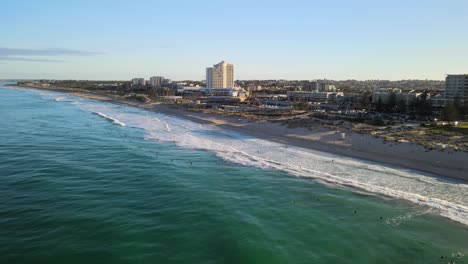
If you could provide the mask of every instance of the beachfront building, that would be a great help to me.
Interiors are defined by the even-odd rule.
[[[256,102],[259,104],[260,108],[279,109],[289,109],[291,108],[291,104],[289,100],[288,99],[287,95],[283,94],[263,94],[255,97]]]
[[[150,85],[154,87],[161,87],[163,84],[165,80],[164,77],[160,76],[153,76],[155,77],[150,77]]]
[[[457,97],[463,103],[468,101],[468,74],[450,74],[446,76],[446,77],[444,94],[438,96],[431,99],[432,104],[435,109],[439,109],[447,106],[448,102],[453,102]]]
[[[234,65],[223,61],[211,67],[206,68],[206,87],[209,88],[234,88]]]
[[[388,89],[382,88],[384,89],[376,89],[372,94],[372,104],[377,104],[380,100],[383,104],[387,104],[390,103],[391,97],[394,96],[395,102],[395,103],[402,102],[407,106],[414,104],[417,102],[422,93],[417,93],[413,91],[408,92],[404,92],[403,93],[401,89],[391,89],[393,88]]]
[[[444,96],[446,100],[453,100],[458,97],[460,100],[468,102],[468,74],[461,74],[457,75],[447,75],[446,78],[445,87],[445,91]]]
[[[248,86],[246,90],[249,92],[255,92],[260,91],[262,90],[262,86],[258,85],[254,85],[252,84]]]
[[[433,109],[433,111],[438,111],[446,105],[446,99],[445,99],[443,94],[438,94],[434,96],[433,96],[430,98]]]
[[[237,87],[232,87],[230,88],[220,88],[212,89],[208,88],[204,89],[206,94],[209,96],[220,96],[239,97],[244,98],[248,96],[248,92],[246,92],[243,88]]]
[[[377,88],[376,90],[375,88],[372,94],[372,104],[377,104],[379,101],[385,104],[389,103],[391,96],[393,93],[396,97],[397,94],[401,94],[402,90],[401,89],[385,88]]]
[[[305,82],[301,83],[300,89],[296,89],[299,87],[295,86],[285,86],[283,87],[287,90],[297,90],[313,92],[336,92],[336,90],[337,90],[335,85],[327,84],[326,82],[308,81],[303,81]]]
[[[177,87],[176,85],[177,93],[182,95],[184,96],[188,96],[196,94],[200,95],[205,93],[205,90],[198,86],[184,86],[178,85]]]
[[[328,83],[319,82],[318,85],[318,90],[316,91],[321,92],[336,92],[336,88],[335,85],[327,84]]]
[[[317,92],[297,91],[288,91],[287,94],[288,99],[292,101],[296,101],[317,102],[321,102],[325,103],[330,102],[334,102],[336,101],[338,97],[342,97],[344,93],[340,92]]]
[[[243,99],[247,97],[249,93],[244,90],[244,89],[239,87],[227,88],[217,88],[217,89],[202,87],[196,86],[198,87],[190,86],[179,86],[177,89],[178,93],[186,96],[196,94],[211,97],[215,96],[220,97],[238,97]]]
[[[420,97],[421,97],[422,93],[417,93],[413,91],[412,91],[408,93],[401,93],[396,96],[397,102],[403,101],[407,107],[411,105],[416,104]]]
[[[132,86],[144,86],[146,83],[144,78],[136,78],[132,79]]]

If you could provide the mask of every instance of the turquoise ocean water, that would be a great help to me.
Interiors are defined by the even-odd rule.
[[[451,257],[459,261],[457,253],[468,254],[468,229],[466,224],[467,184],[439,179],[415,172],[277,144],[172,117],[127,107],[78,98],[54,92],[29,90],[17,88],[0,88],[0,263],[447,263]]]

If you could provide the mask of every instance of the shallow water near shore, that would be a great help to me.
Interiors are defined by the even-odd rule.
[[[328,154],[290,147],[143,110],[73,97],[58,93],[17,89],[0,89],[0,168],[2,180],[0,193],[0,263],[136,263],[331,263],[446,263],[450,254],[468,254],[468,230],[466,226],[441,216],[449,214],[461,223],[465,219],[463,208],[467,206],[466,184],[441,180],[411,171],[406,171]],[[355,187],[366,191],[357,193]]]

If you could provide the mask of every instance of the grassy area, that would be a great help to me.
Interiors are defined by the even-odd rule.
[[[468,135],[468,122],[462,122],[464,123],[459,123],[458,126],[454,127],[455,126],[439,126],[431,127],[430,130],[440,132],[445,132],[452,133],[454,132],[459,133],[464,135]]]
[[[468,129],[468,122],[466,122],[459,124],[457,127],[457,128],[462,129]]]

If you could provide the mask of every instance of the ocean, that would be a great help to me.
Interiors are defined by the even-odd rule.
[[[130,107],[80,98],[57,92],[9,87],[1,87],[0,93],[0,263],[446,263],[452,260],[468,260],[468,187],[466,183],[436,177],[419,172],[276,143],[170,116]]]

